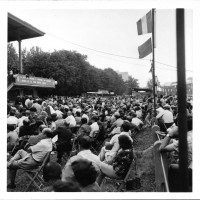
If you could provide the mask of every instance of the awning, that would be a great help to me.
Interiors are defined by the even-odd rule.
[[[17,41],[32,38],[43,36],[44,36],[45,33],[41,31],[24,21],[20,19],[9,13],[8,14],[8,42],[15,41]]]

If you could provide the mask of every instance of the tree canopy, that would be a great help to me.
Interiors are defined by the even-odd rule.
[[[24,73],[32,75],[39,77],[48,78],[52,78],[58,82],[58,84],[56,87],[56,94],[61,95],[79,95],[86,92],[96,91],[99,89],[103,89],[107,90],[116,94],[123,94],[127,87],[121,76],[117,72],[110,68],[102,69],[97,68],[91,65],[87,60],[87,56],[74,51],[61,50],[52,52],[45,52],[40,48],[36,46],[31,48],[28,52],[25,48],[22,53],[22,57],[23,67]],[[16,66],[13,60],[17,60],[13,45],[8,44],[8,54],[13,56],[8,56],[8,69]],[[138,87],[137,79],[129,77],[128,83],[128,87]]]

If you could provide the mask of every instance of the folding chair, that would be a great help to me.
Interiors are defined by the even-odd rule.
[[[48,162],[49,161],[51,152],[48,152],[44,158],[43,162],[42,163],[38,168],[29,170],[24,170],[25,173],[30,180],[30,182],[27,187],[26,186],[25,192],[29,190],[30,186],[33,185],[40,191],[43,186],[44,188],[44,181],[42,177],[43,175],[42,176],[42,171],[44,167]]]
[[[125,187],[128,181],[129,175],[130,177],[131,172],[133,169],[133,167],[136,172],[136,163],[135,159],[133,159],[128,171],[125,177],[123,178],[125,179],[115,179],[107,177],[105,177],[101,185],[107,182],[109,182],[116,186],[117,193],[118,192],[120,192],[125,190]]]

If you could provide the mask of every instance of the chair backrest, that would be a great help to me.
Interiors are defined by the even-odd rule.
[[[42,168],[47,164],[50,158],[51,152],[50,150],[45,156],[43,161],[41,165]]]

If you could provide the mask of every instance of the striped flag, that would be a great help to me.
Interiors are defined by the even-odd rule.
[[[138,47],[139,54],[139,58],[143,58],[150,54],[152,51],[152,45],[151,38],[149,38],[145,43]]]
[[[147,14],[138,21],[137,24],[138,35],[146,34],[147,33],[151,33],[152,31],[152,16],[151,9]]]

